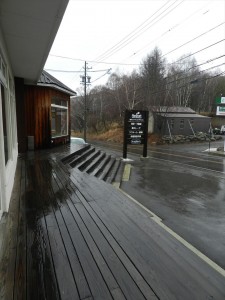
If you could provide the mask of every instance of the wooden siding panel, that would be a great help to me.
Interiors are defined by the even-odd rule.
[[[26,90],[25,97],[25,112],[26,118],[25,117],[26,128],[26,132],[28,136],[30,135],[34,135],[34,121],[33,123],[34,117],[34,99],[32,90],[30,88]],[[21,120],[22,123],[25,120]],[[29,118],[26,116],[30,116]]]
[[[69,127],[69,133],[67,137],[58,137],[55,144],[59,144],[64,143],[69,139],[70,135],[70,96],[59,91],[49,88],[45,87],[31,86],[26,86],[25,91],[25,110],[26,136],[34,136],[35,149],[41,149],[51,147],[51,101],[53,97],[57,97],[62,99],[68,101]]]

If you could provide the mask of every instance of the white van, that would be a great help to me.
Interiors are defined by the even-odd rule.
[[[225,134],[225,125],[222,125],[220,130],[220,134]]]

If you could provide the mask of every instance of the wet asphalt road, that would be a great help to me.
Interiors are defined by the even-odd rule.
[[[121,189],[131,196],[161,218],[162,222],[183,238],[224,269],[225,269],[225,156],[218,156],[210,155],[203,151],[208,149],[209,143],[197,143],[199,144],[154,146],[148,147],[148,159],[140,160],[141,148],[133,146],[128,148],[128,158],[132,159],[131,166],[131,175],[129,181],[121,183]],[[109,151],[113,152],[117,155],[122,155],[121,148],[115,145],[98,143],[98,147],[107,147]],[[223,146],[223,141],[211,143],[211,148]]]

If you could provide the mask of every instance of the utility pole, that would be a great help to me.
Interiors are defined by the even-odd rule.
[[[87,84],[90,84],[90,81],[91,77],[89,76],[87,76],[87,72],[88,66],[87,68],[87,63],[85,60],[84,71],[84,76],[80,76],[82,80],[81,83],[84,84],[84,139],[86,143],[87,122]]]
[[[86,138],[87,122],[87,100],[86,91],[87,79],[86,81],[87,77],[86,79],[87,68],[87,64],[85,60],[85,64],[84,71],[85,69],[84,76],[84,139],[86,143]]]

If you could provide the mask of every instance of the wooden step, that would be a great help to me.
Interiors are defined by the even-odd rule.
[[[97,159],[92,162],[86,169],[85,171],[90,174],[92,172],[96,169],[94,168],[98,168],[97,167],[106,156],[106,154],[107,153],[103,152],[97,157]]]
[[[99,179],[104,180],[106,180],[107,176],[112,168],[113,168],[113,166],[116,160],[115,157],[111,157],[110,161],[108,163],[105,167],[102,173],[100,174]]]
[[[79,156],[83,153],[87,151],[87,150],[91,148],[91,145],[86,145],[86,146],[66,156],[61,159],[61,160],[64,164],[68,164],[75,159],[75,158]]]
[[[90,148],[89,150],[84,153],[83,153],[79,156],[74,159],[74,160],[69,163],[69,165],[73,168],[87,157],[90,155],[91,155],[91,153],[95,152],[95,148]]]
[[[93,176],[98,177],[104,169],[107,164],[110,160],[111,159],[111,155],[106,155],[106,156],[102,162],[100,164],[92,173],[92,175],[95,175]]]
[[[117,158],[114,164],[107,177],[105,180],[106,182],[111,183],[113,182],[116,175],[119,169],[121,163],[121,159]]]
[[[102,151],[98,150],[94,152],[93,153],[93,154],[87,157],[86,158],[85,160],[80,163],[77,167],[79,170],[84,171],[85,168],[93,162],[94,159],[95,161],[95,158],[100,156],[101,152]]]

